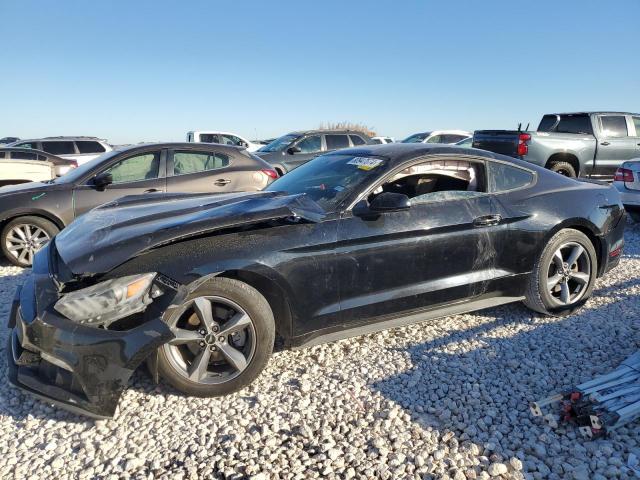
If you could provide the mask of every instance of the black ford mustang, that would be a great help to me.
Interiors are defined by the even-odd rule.
[[[10,378],[19,387],[63,406],[96,416],[112,416],[130,375],[145,359],[156,381],[160,377],[189,395],[214,396],[234,392],[251,382],[262,370],[274,349],[308,345],[423,320],[518,301],[541,313],[563,314],[573,311],[589,298],[596,278],[618,264],[623,245],[624,211],[616,191],[608,185],[566,178],[530,164],[479,150],[420,144],[392,144],[339,151],[319,157],[284,176],[263,192],[208,195],[173,194],[127,197],[102,206],[76,220],[36,255],[32,274],[17,294],[11,313]]]

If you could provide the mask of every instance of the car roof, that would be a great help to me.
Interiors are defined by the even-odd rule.
[[[175,148],[198,149],[206,149],[217,150],[224,149],[238,151],[246,150],[246,148],[240,146],[220,144],[196,142],[151,142],[147,143],[143,143],[131,145],[120,146],[116,148],[117,152],[141,150],[146,150],[150,148]]]
[[[85,140],[106,142],[106,140],[98,137],[86,136],[51,136],[49,137],[45,137],[25,139],[21,139],[12,143],[22,143],[48,141],[66,141]]]
[[[610,111],[585,111],[583,112],[571,112],[551,113],[545,114],[542,116],[551,115],[585,115],[600,114],[598,115],[605,114],[628,115],[640,115],[640,114],[628,112]]]
[[[471,157],[493,159],[512,163],[530,170],[539,171],[544,169],[531,163],[503,155],[483,150],[471,148],[458,147],[453,144],[396,143],[387,143],[389,144],[366,145],[338,150],[327,153],[323,155],[345,155],[364,156],[383,157],[391,162],[391,167],[411,159],[429,155],[460,155]]]

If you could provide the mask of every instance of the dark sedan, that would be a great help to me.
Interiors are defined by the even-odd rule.
[[[561,315],[576,310],[590,297],[596,279],[618,264],[622,250],[625,214],[617,191],[608,185],[572,180],[527,163],[478,150],[446,146],[392,144],[344,150],[321,156],[277,180],[263,192],[222,195],[185,195],[135,196],[105,205],[76,220],[37,255],[32,274],[17,294],[10,317],[11,343],[10,380],[21,388],[66,407],[97,416],[112,416],[131,374],[145,359],[155,379],[160,377],[188,395],[215,396],[235,392],[253,381],[265,366],[274,348],[298,347],[521,300],[534,311]]]
[[[124,196],[160,192],[200,192],[217,193],[261,190],[276,178],[277,174],[269,164],[241,148],[229,146],[186,143],[165,143],[134,146],[106,153],[84,164],[61,177],[44,183],[34,182],[0,188],[0,244],[3,254],[15,265],[26,267],[31,265],[34,253],[45,244],[59,231],[79,216],[97,206]]]

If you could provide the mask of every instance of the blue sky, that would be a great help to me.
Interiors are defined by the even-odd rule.
[[[365,123],[381,134],[402,137],[416,131],[440,128],[513,128],[520,122],[536,125],[544,112],[598,109],[640,111],[640,0],[619,0],[611,4],[593,1],[346,2],[140,1],[61,1],[0,0],[2,71],[0,78],[0,135],[34,136],[55,135],[96,135],[117,143],[163,140],[181,140],[189,129],[223,129],[252,138],[272,137],[296,129],[317,127],[321,122],[351,121]]]

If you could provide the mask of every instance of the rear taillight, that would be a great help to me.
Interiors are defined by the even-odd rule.
[[[633,173],[632,171],[626,168],[618,168],[615,173],[614,177],[614,181],[620,181],[630,183],[634,182]]]
[[[278,172],[272,169],[263,169],[260,171],[272,179],[276,179],[279,177]]]
[[[531,139],[531,135],[527,133],[520,133],[519,136],[519,140],[517,148],[517,155],[520,156],[524,156],[528,154],[528,148],[527,141],[528,143]]]

